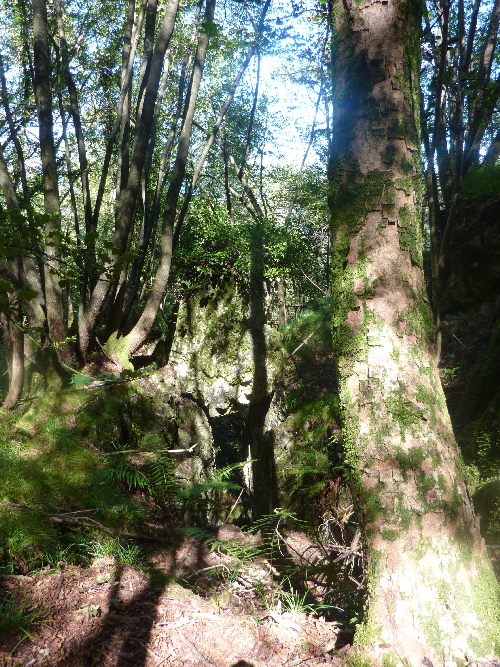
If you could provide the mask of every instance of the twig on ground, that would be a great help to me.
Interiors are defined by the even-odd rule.
[[[110,452],[99,452],[103,456],[108,456],[121,454],[138,453],[173,453],[189,453],[193,452],[196,447],[198,443],[196,443],[189,448],[165,449],[153,450],[129,449]]]
[[[241,498],[244,491],[244,489],[242,488],[236,500],[229,511],[226,517],[225,522],[227,523],[234,510],[238,504]]]
[[[305,339],[295,348],[289,356],[289,359],[293,357],[302,347],[308,343],[308,342],[314,335],[319,330],[323,323],[323,319],[321,319],[321,320],[317,325]]]

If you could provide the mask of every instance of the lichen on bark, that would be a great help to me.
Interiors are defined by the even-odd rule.
[[[355,639],[358,663],[426,665],[425,660],[450,667],[475,659],[489,659],[496,653],[494,636],[498,626],[494,587],[479,602],[477,594],[493,576],[469,498],[434,358],[432,313],[429,309],[422,272],[421,199],[418,110],[419,40],[419,3],[407,0],[385,2],[337,3],[334,15],[334,134],[336,141],[330,199],[333,241],[332,255],[333,339],[336,351],[343,426],[344,456],[363,525],[368,556],[367,612]]]

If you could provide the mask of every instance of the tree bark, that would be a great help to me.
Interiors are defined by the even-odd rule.
[[[70,103],[70,112],[73,123],[77,143],[80,174],[82,192],[86,235],[90,233],[92,226],[92,207],[90,191],[89,170],[86,147],[83,130],[80,106],[76,85],[71,72],[69,55],[60,0],[53,0],[57,18],[62,65],[64,75],[68,91]]]
[[[274,440],[270,432],[266,432],[265,423],[272,399],[272,391],[270,390],[267,371],[267,346],[265,333],[266,317],[265,311],[264,260],[263,216],[254,220],[251,234],[250,301],[249,329],[252,341],[253,373],[252,390],[245,430],[251,464],[252,515],[255,520],[272,513],[279,504],[279,496],[276,472],[274,449]]]
[[[33,15],[35,94],[38,116],[44,199],[44,207],[46,215],[45,230],[45,249],[46,261],[44,265],[45,301],[48,328],[52,341],[59,345],[57,351],[58,357],[62,362],[71,363],[75,357],[69,344],[60,344],[69,336],[64,314],[62,289],[60,284],[59,273],[61,268],[60,255],[61,226],[60,221],[60,206],[56,157],[53,128],[50,51],[49,47],[47,21],[47,12],[45,0],[32,0]]]
[[[33,259],[29,256],[27,248],[23,257],[21,257],[21,265],[19,269],[18,279],[21,286],[29,289],[37,296],[25,302],[24,306],[24,310],[30,324],[35,328],[42,329],[45,324],[45,314],[43,308],[44,303],[40,284]],[[4,155],[0,145],[0,188],[3,192],[7,208],[13,210],[19,211],[19,204],[11,177],[8,171]],[[27,225],[25,229],[19,230],[29,238],[29,229]]]
[[[473,512],[434,357],[432,314],[428,305],[422,269],[420,218],[421,180],[419,118],[419,4],[409,0],[376,1],[362,4],[345,2],[335,4],[335,49],[332,57],[335,76],[334,134],[336,138],[332,188],[332,292],[334,299],[333,326],[343,418],[345,465],[364,530],[367,554],[367,607],[363,623],[358,626],[354,643],[363,664],[449,666],[493,658],[498,630],[497,586]]]
[[[138,321],[126,338],[126,347],[130,353],[136,351],[144,342],[152,329],[164,296],[170,273],[173,247],[173,230],[177,209],[177,205],[185,174],[189,149],[194,112],[200,87],[209,39],[209,32],[206,28],[207,24],[214,22],[215,0],[207,0],[202,30],[200,34],[194,65],[187,97],[188,103],[183,125],[180,134],[176,157],[171,180],[166,199],[166,204],[160,243],[160,259],[151,290],[141,315]]]
[[[24,383],[24,334],[19,325],[19,312],[18,307],[14,305],[14,307],[5,311],[0,311],[0,323],[2,327],[4,340],[6,344],[8,355],[7,359],[9,380],[8,391],[2,405],[3,408],[8,409],[13,408],[21,397]]]
[[[153,124],[153,118],[165,53],[172,35],[178,10],[178,0],[170,0],[165,13],[163,24],[156,41],[148,78],[145,89],[142,113],[137,125],[126,187],[122,191],[117,206],[115,230],[113,241],[115,248],[113,261],[117,261],[121,254],[125,251],[133,223],[137,199],[139,193],[146,154]],[[85,358],[95,325],[111,285],[105,273],[98,281],[92,295],[84,322],[79,327],[81,353]]]

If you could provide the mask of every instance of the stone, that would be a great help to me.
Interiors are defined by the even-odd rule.
[[[239,410],[250,403],[254,376],[253,346],[248,324],[248,307],[234,289],[222,291],[215,290],[208,295],[197,296],[180,306],[178,320],[169,360],[169,367],[175,372],[179,393],[188,393],[200,399],[206,407],[210,418]],[[267,352],[267,371],[269,392],[273,387],[284,358],[280,334],[273,328],[264,324]]]

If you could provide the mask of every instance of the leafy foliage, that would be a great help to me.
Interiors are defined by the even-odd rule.
[[[104,468],[101,472],[102,478],[107,481],[116,481],[124,485],[131,491],[138,490],[152,492],[153,488],[151,482],[144,473],[139,470],[125,461],[121,460],[113,467]]]
[[[180,244],[175,256],[175,268],[177,281],[181,289],[190,291],[204,289],[213,282],[232,277],[243,277],[248,274],[249,262],[249,247],[245,224],[231,222],[226,209],[219,205],[212,209],[206,202],[198,201],[193,207],[181,234]]]
[[[483,164],[478,166],[471,168],[464,180],[461,198],[466,202],[471,202],[476,201],[481,202],[491,197],[499,196],[500,190],[500,165],[495,166]]]

